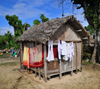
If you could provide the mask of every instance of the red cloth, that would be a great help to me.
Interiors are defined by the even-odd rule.
[[[44,66],[44,50],[42,46],[42,61],[40,62],[36,62],[32,64],[31,64],[29,60],[29,65],[31,67],[40,67]],[[57,58],[58,56],[58,47],[54,46],[53,48],[54,58]],[[46,58],[48,55],[48,50],[46,50]],[[30,52],[29,54],[29,58],[30,60]],[[48,49],[48,48],[47,47],[47,49]]]
[[[30,48],[29,48],[29,65],[30,67],[41,67],[44,66],[44,62],[42,61],[42,57],[41,60],[39,62],[34,62],[32,58],[33,58],[33,55],[36,57],[36,55],[35,54],[38,54],[37,52],[39,51],[34,51],[30,53]],[[42,53],[42,50],[41,50],[41,53]],[[32,54],[33,54],[33,55]]]
[[[58,58],[58,47],[54,46],[53,48],[54,58]],[[42,50],[42,59],[44,62],[44,50]],[[46,58],[48,55],[48,50],[46,50]]]

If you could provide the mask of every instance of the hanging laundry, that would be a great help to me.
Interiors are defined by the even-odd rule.
[[[69,50],[69,43],[66,43],[66,48],[65,46],[66,51],[66,55],[64,56],[63,57],[64,60],[67,61],[68,61],[69,57],[69,53],[70,55]]]
[[[57,46],[53,46],[53,48],[54,58],[58,58],[58,47]],[[42,59],[44,62],[44,50],[42,50]],[[46,50],[46,57],[48,57],[48,50]]]
[[[38,62],[42,61],[42,44],[41,44],[37,46],[37,50],[36,61],[34,62]]]
[[[44,66],[44,64],[42,60],[42,44],[39,45],[33,48],[30,48],[29,57],[30,67],[40,67]]]
[[[74,54],[74,47],[73,42],[70,42],[69,45],[69,52],[70,62],[73,58]]]
[[[61,46],[62,42],[60,39],[58,42],[58,58],[61,59],[62,49],[62,44]]]
[[[71,54],[74,55],[74,45],[72,41],[71,44],[72,42],[71,47]]]
[[[49,40],[48,43],[48,55],[46,59],[49,61],[50,61],[54,60],[54,56],[53,49],[53,40]]]
[[[36,58],[34,55],[34,48],[29,48],[29,64],[31,65],[35,62],[35,58]],[[36,54],[36,53],[35,52],[35,54]]]
[[[66,50],[66,42],[61,40],[59,40],[58,43],[58,55],[59,59],[61,59],[61,55],[66,55],[67,51]]]
[[[29,48],[25,46],[24,46],[23,59],[23,65],[28,67],[26,68],[29,68]]]

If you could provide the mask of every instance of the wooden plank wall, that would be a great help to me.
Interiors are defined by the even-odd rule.
[[[79,43],[77,43],[78,53],[78,70],[81,66],[81,42]]]
[[[76,68],[76,44],[74,42],[74,51],[73,62],[73,70],[77,69]]]
[[[58,58],[55,58],[54,61],[47,62],[47,71],[59,69],[59,62]]]
[[[51,40],[52,40],[56,43],[58,43],[59,36],[60,37],[64,40],[65,36],[65,34],[64,34],[66,30],[64,29],[66,29],[66,25],[65,24],[61,26],[54,34],[51,38]]]
[[[77,66],[78,70],[81,66],[81,42],[78,42],[77,45],[78,57],[78,61],[77,64],[78,62]],[[74,61],[73,65],[73,69],[76,70],[76,59],[77,61],[76,57],[77,59],[76,54],[76,44],[74,42],[74,55],[75,53],[74,58],[73,63]]]
[[[44,79],[46,83],[47,81],[47,67],[46,54],[46,44],[44,44]]]
[[[63,40],[68,42],[69,40],[69,42],[72,41],[78,41],[77,43],[78,55],[78,64],[77,68],[79,69],[81,66],[81,42],[78,42],[81,41],[80,37],[77,35],[73,28],[66,24],[64,24],[64,25],[60,27],[57,31],[51,38],[51,40],[52,40],[56,43],[58,43],[58,39],[60,38],[63,39]],[[50,72],[50,71],[54,71],[60,68],[59,65],[60,61],[56,58],[54,61],[48,62],[47,63],[47,72],[45,67],[44,69],[45,66],[40,69],[42,70],[39,70],[43,73],[46,72],[45,76],[46,77],[48,76],[46,74]],[[70,71],[72,70],[72,61],[67,61],[61,60],[61,72],[65,72]],[[76,46],[74,42],[74,49],[73,64],[73,70],[77,70],[76,69]],[[33,47],[33,44],[35,43],[31,42],[25,42],[23,46],[26,45],[28,47]],[[44,47],[43,48],[44,50]],[[46,66],[46,63],[45,64]]]
[[[60,38],[65,41],[81,41],[81,38],[80,37],[75,31],[69,24],[65,24],[61,26],[54,34],[51,38],[51,40],[52,40],[56,43],[58,43],[59,38]],[[66,30],[65,31],[65,29],[66,29]]]
[[[46,62],[45,60],[44,64],[45,63],[44,67],[41,67],[40,71],[43,75],[46,82],[47,81],[47,77],[50,75],[51,77],[52,73],[54,76],[55,74],[60,72],[60,79],[62,75],[62,73],[70,71],[71,73],[72,69],[72,61],[67,60],[69,61],[61,60],[61,69],[59,72],[60,66],[59,67],[60,63],[60,62],[57,57],[56,59],[55,57],[55,60],[50,62]],[[77,42],[78,56],[78,64],[77,68],[80,69],[81,67],[81,42]],[[76,45],[74,41],[74,50],[73,63],[73,70],[76,70]],[[32,48],[30,47],[34,47],[34,43],[32,42],[26,42],[22,44],[22,49],[24,49],[24,45],[27,45],[25,46]],[[34,70],[36,69],[34,68],[33,68]]]
[[[66,26],[65,39],[63,40],[68,41],[73,41],[74,40],[81,41],[81,39],[77,33],[75,31],[70,25],[66,25]]]
[[[61,60],[62,69],[61,67],[62,72],[67,71],[71,71],[72,65],[72,61],[68,60],[69,61]],[[79,69],[81,66],[81,42],[77,43],[77,45],[78,57],[77,68]],[[76,59],[77,61],[76,57],[77,59],[76,54],[76,44],[74,42],[74,50],[73,63],[73,70],[76,70]]]

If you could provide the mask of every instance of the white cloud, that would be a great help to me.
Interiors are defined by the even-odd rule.
[[[18,0],[18,2],[13,6],[11,7],[13,8],[7,8],[0,5],[0,15],[3,16],[8,15],[6,14],[10,15],[14,15],[15,14],[21,18],[24,19],[35,17],[41,14],[41,13],[48,14],[50,13],[45,12],[47,11],[42,10],[39,8],[37,8],[49,2],[51,0]]]
[[[84,17],[84,14],[81,13],[83,13],[83,9],[82,8],[77,10],[76,8],[74,12],[75,14],[74,15],[77,19],[77,20],[81,21],[79,22],[84,26],[82,27],[87,26],[88,26],[88,22],[87,21]]]
[[[18,0],[17,4],[25,2],[23,3],[27,3],[27,5],[29,5],[33,7],[37,7],[45,4],[49,2],[50,1],[52,0]]]
[[[87,26],[88,26],[88,24],[87,19],[86,21],[83,15],[75,15],[78,21],[79,19],[80,23],[84,26],[82,27]]]
[[[5,27],[0,27],[0,35],[4,35],[4,34],[8,32],[6,31],[10,31],[12,34],[13,36],[14,34],[14,30],[12,26],[7,26]]]

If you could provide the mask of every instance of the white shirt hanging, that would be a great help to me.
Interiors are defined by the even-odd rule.
[[[66,62],[69,58],[69,43],[66,43],[66,48],[65,46],[66,52],[66,54],[63,58]]]
[[[73,42],[70,42],[69,45],[69,52],[70,62],[73,58],[74,52],[74,47]]]
[[[54,56],[53,49],[53,40],[49,40],[48,43],[48,57],[46,58],[49,62],[50,61],[54,60]]]
[[[61,59],[61,55],[66,55],[66,42],[61,40],[59,40],[58,43],[58,58]]]

